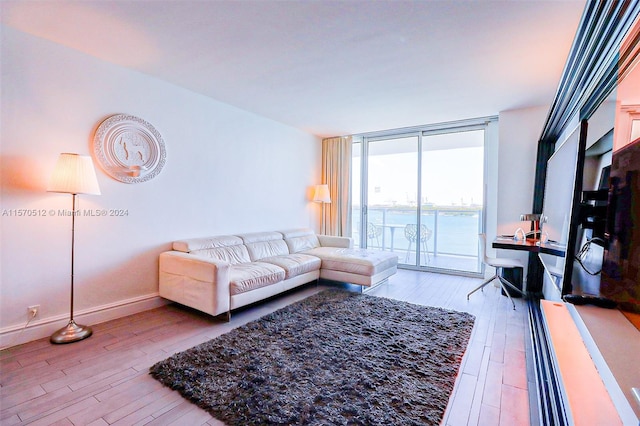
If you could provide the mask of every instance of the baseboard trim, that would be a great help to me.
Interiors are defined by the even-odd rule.
[[[157,292],[95,307],[74,313],[74,320],[79,323],[87,325],[93,325],[163,306],[169,303],[166,299],[161,298]],[[0,329],[0,350],[50,336],[54,332],[67,324],[69,320],[68,313],[32,321],[27,327],[21,324]]]

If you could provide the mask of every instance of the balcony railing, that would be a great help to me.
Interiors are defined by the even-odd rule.
[[[422,208],[420,223],[430,230],[426,246],[429,257],[437,258],[443,256],[466,258],[466,264],[478,264],[478,235],[482,229],[482,206],[464,207],[435,207],[429,206]],[[415,263],[415,242],[411,242],[405,233],[406,224],[417,224],[416,208],[380,207],[369,207],[368,211],[367,238],[367,247],[374,249],[395,251],[408,253],[406,258],[414,260],[405,263]],[[360,211],[356,207],[353,211],[354,223],[354,239],[357,245],[360,240],[357,232],[360,228],[356,221],[360,216]],[[469,266],[465,266],[463,270],[469,270]],[[404,261],[405,257],[401,256],[399,260]],[[424,251],[422,245],[419,250]],[[470,268],[475,271],[477,267]],[[469,262],[475,259],[477,262]]]

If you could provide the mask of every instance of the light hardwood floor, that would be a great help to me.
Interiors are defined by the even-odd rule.
[[[226,323],[195,311],[172,305],[92,326],[95,334],[87,340],[67,345],[51,345],[46,338],[0,352],[0,424],[67,425],[102,425],[173,424],[178,425],[221,424],[201,409],[181,398],[178,393],[163,387],[148,375],[148,368],[157,361],[211,339],[233,328],[323,289],[325,285],[309,285],[290,293],[234,313],[231,322]],[[528,349],[526,301],[517,298],[515,312],[497,288],[490,286],[466,299],[466,293],[482,282],[478,279],[402,270],[385,284],[371,290],[369,294],[423,304],[470,312],[476,316],[476,323],[442,424],[451,425],[529,425],[529,402],[525,353]]]

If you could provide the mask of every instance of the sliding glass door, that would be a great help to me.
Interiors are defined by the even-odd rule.
[[[463,132],[424,134],[422,140],[422,171],[421,175],[423,200],[422,211],[423,222],[430,231],[430,241],[431,259],[418,265],[443,269],[467,272],[480,272],[480,261],[478,257],[478,235],[483,230],[484,168],[484,130],[470,130]]]
[[[404,252],[408,256],[401,256],[400,262],[410,262],[407,241],[405,237],[405,229],[408,224],[416,224],[418,219],[418,143],[419,137],[415,135],[393,138],[368,139],[367,165],[367,199],[366,223],[367,247],[384,250]]]
[[[398,252],[400,265],[407,268],[431,270],[446,270],[467,273],[480,273],[481,263],[478,256],[478,234],[483,230],[484,146],[484,125],[452,130],[420,130],[398,134],[364,136],[355,140],[353,151],[353,224],[355,245],[372,249]]]

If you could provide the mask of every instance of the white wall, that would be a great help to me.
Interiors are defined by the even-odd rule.
[[[488,232],[488,242],[494,239],[496,235],[507,234],[511,235],[520,227],[526,231],[530,230],[530,223],[519,220],[521,214],[532,213],[535,172],[537,153],[537,145],[549,108],[549,106],[503,111],[499,113],[499,137],[497,195],[497,224],[496,233],[492,235]],[[528,253],[510,250],[501,250],[496,256],[520,259],[526,266],[528,261]],[[494,249],[487,252],[496,255]],[[527,270],[525,266],[524,277],[526,278]]]
[[[91,141],[97,125],[111,114],[126,113],[145,119],[160,132],[166,144],[167,162],[160,175],[142,184],[125,184],[114,180],[97,168],[102,196],[80,196],[80,209],[127,209],[127,217],[78,217],[76,221],[76,310],[78,322],[100,321],[157,305],[157,259],[160,252],[169,248],[172,240],[188,237],[300,227],[317,227],[319,210],[308,198],[310,186],[319,182],[321,145],[316,137],[136,72],[115,66],[47,41],[2,26],[1,195],[1,218],[0,347],[44,336],[67,323],[69,310],[70,256],[70,217],[49,216],[43,217],[15,217],[18,209],[54,210],[71,208],[71,195],[46,192],[46,187],[59,152],[91,153]],[[17,331],[25,325],[27,306],[40,304],[40,314],[22,336]]]

